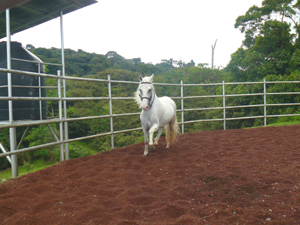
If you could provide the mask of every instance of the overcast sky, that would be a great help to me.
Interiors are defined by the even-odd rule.
[[[168,0],[98,0],[98,3],[89,6],[68,14],[64,16],[64,33],[65,48],[76,50],[80,49],[92,53],[105,54],[109,51],[115,51],[127,59],[140,57],[143,62],[156,64],[165,59],[181,60],[187,63],[194,59],[195,64],[202,63],[211,64],[211,46],[216,42],[214,66],[226,66],[230,60],[230,56],[241,46],[244,36],[239,30],[234,28],[235,21],[238,16],[243,15],[253,5],[261,6],[262,0]],[[31,44],[36,47],[42,47],[49,48],[53,47],[60,48],[60,22],[59,18],[13,35],[11,40],[20,42],[24,45]]]

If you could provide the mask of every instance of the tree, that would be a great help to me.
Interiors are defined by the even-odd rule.
[[[300,1],[298,0],[296,2],[291,0],[264,0],[262,3],[262,7],[253,6],[249,8],[245,15],[240,16],[236,19],[235,28],[240,28],[241,32],[246,34],[246,38],[244,42],[245,46],[249,47],[255,37],[261,29],[265,22],[272,20],[276,20],[282,22],[287,21],[292,23],[297,35],[298,36],[294,38],[298,38],[300,30],[299,27],[299,23],[296,19],[300,14]]]
[[[105,56],[108,58],[111,65],[114,69],[123,69],[133,71],[134,69],[134,68],[133,64],[131,60],[128,60],[123,57],[116,52],[114,51],[109,51]],[[135,60],[134,60],[135,62],[137,61]]]
[[[142,63],[140,64],[136,67],[136,71],[140,73],[141,73],[141,75],[151,74],[156,73],[157,70],[155,66],[151,64],[146,64]]]
[[[285,22],[282,23],[278,21],[274,20],[268,21],[263,25],[259,34],[254,40],[254,45],[246,50],[245,57],[242,62],[242,66],[246,69],[247,80],[257,80],[262,78],[269,74],[285,74],[288,68],[290,59],[291,59],[293,53],[292,36],[290,33],[289,25]]]
[[[190,67],[191,66],[195,66],[195,63],[192,59],[190,62],[185,65],[185,66]]]
[[[229,73],[230,77],[234,78],[238,81],[253,81],[261,79],[269,74],[284,74],[288,71],[290,71],[290,61],[293,55],[298,39],[299,24],[296,22],[295,18],[299,13],[298,0],[296,4],[294,4],[289,0],[264,0],[261,7],[253,6],[243,16],[239,16],[236,20],[235,27],[240,29],[242,33],[245,33],[245,40],[243,41],[243,45],[237,52],[233,54],[230,62],[226,69]],[[293,35],[291,28],[291,24],[286,22],[287,19],[293,22],[293,29],[297,32]]]
[[[167,64],[171,69],[174,65],[175,64],[178,62],[176,61],[171,58],[168,60],[165,59],[161,60],[161,62]]]
[[[35,49],[35,47],[31,44],[27,44],[26,47],[26,49],[31,50],[31,49]]]
[[[230,62],[225,69],[226,72],[228,73],[229,77],[230,80],[238,82],[245,81],[246,81],[246,68],[243,68],[242,62],[245,57],[246,51],[244,48],[240,47],[236,52],[231,55],[231,59]]]

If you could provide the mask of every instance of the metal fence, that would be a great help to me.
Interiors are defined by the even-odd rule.
[[[17,165],[10,158],[20,153],[31,151],[51,146],[60,145],[60,160],[69,159],[69,150],[68,143],[78,141],[104,136],[111,136],[111,148],[114,148],[114,135],[117,134],[141,130],[141,127],[123,130],[114,130],[113,122],[115,117],[124,117],[128,116],[139,115],[139,112],[126,113],[118,114],[114,114],[112,109],[113,105],[113,100],[134,100],[133,96],[123,97],[112,97],[112,83],[123,84],[134,84],[138,86],[139,82],[115,80],[112,81],[109,74],[106,79],[97,79],[67,76],[61,76],[60,72],[56,75],[31,72],[27,72],[16,70],[0,68],[0,71],[8,74],[22,74],[32,76],[45,77],[57,80],[57,86],[47,87],[40,86],[37,88],[57,88],[58,97],[14,97],[10,96],[6,97],[0,97],[0,101],[7,101],[11,102],[16,101],[58,101],[58,118],[22,121],[4,121],[0,122],[0,128],[4,136],[3,128],[10,128],[10,137],[5,136],[12,146],[8,152],[0,142],[0,148],[2,151],[0,157],[6,157],[11,162],[13,170],[17,170]],[[260,82],[241,82],[221,83],[199,84],[184,84],[182,80],[180,84],[154,83],[155,86],[174,86],[180,88],[180,96],[171,98],[180,100],[180,107],[177,111],[181,120],[179,123],[181,126],[181,133],[185,132],[185,124],[216,121],[223,122],[223,129],[226,130],[226,121],[250,119],[263,118],[265,127],[267,123],[267,118],[272,117],[295,116],[299,116],[299,114],[267,115],[267,107],[280,106],[291,106],[300,105],[300,103],[267,103],[267,95],[299,95],[300,92],[284,92],[268,93],[267,88],[267,84],[276,84],[283,83],[298,84],[300,81],[264,81]],[[109,114],[105,115],[83,117],[71,118],[67,118],[67,102],[70,101],[83,101],[98,100],[109,100]],[[66,97],[66,80],[99,82],[108,84],[108,97]],[[68,122],[96,119],[110,118],[110,132],[102,133],[69,139],[68,134]],[[19,149],[25,136],[30,126],[42,125],[40,124],[46,124],[51,132],[56,141],[36,146]],[[184,96],[184,89],[191,87],[200,87],[203,86],[222,87],[222,94],[213,95]],[[205,98],[219,98],[223,105],[216,107],[194,108],[186,108],[184,102],[189,99],[202,99]],[[185,112],[196,111],[203,111],[205,110],[222,110],[222,118],[216,118],[200,119],[188,121],[185,120]],[[240,117],[226,117],[227,110],[232,109],[250,108],[248,107],[263,107],[263,115]],[[262,93],[226,94],[226,87],[232,85],[262,85]],[[233,97],[242,97],[245,96],[261,96],[263,104],[245,105],[240,105],[232,106],[226,105],[226,99]],[[16,141],[16,127],[27,127],[21,139],[17,145]],[[59,136],[54,132],[50,126],[51,123],[59,123]],[[61,66],[58,63],[54,66]]]
[[[226,121],[238,120],[264,118],[264,126],[268,125],[267,124],[267,118],[276,117],[299,116],[300,114],[287,114],[267,115],[267,107],[276,106],[293,106],[300,105],[300,103],[267,103],[267,96],[278,95],[300,95],[300,92],[267,92],[267,84],[299,84],[300,81],[266,81],[265,79],[261,82],[232,82],[226,83],[223,81],[222,83],[200,84],[183,84],[181,81],[181,93],[183,92],[183,87],[198,86],[222,86],[222,95],[213,95],[191,96],[185,97],[181,94],[181,108],[182,128],[182,132],[184,132],[184,124],[190,123],[212,121],[223,121],[223,129],[226,130]],[[200,108],[184,109],[183,100],[186,99],[190,99],[193,98],[222,98],[223,105],[220,107]],[[188,111],[203,110],[212,110],[215,109],[223,109],[223,118],[213,119],[204,119],[189,121],[184,121],[184,112]],[[226,86],[235,85],[254,85],[259,84],[263,85],[262,92],[260,93],[233,94],[226,94]],[[235,117],[226,117],[226,109],[250,108],[252,107],[263,107],[263,114],[257,116]],[[262,104],[249,105],[245,105],[227,106],[226,103],[226,98],[235,97],[243,97],[256,96],[260,96],[264,99]]]

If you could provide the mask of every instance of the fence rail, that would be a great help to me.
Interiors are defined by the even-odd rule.
[[[59,105],[59,117],[57,118],[32,121],[15,121],[11,122],[5,121],[0,122],[0,129],[8,128],[32,126],[44,124],[59,123],[60,127],[59,137],[54,136],[57,141],[37,146],[20,149],[16,149],[13,151],[2,150],[0,157],[8,157],[12,155],[35,150],[56,145],[61,145],[61,161],[68,158],[69,153],[67,143],[89,139],[104,136],[111,136],[111,148],[114,148],[114,135],[117,134],[141,130],[141,127],[123,130],[114,130],[113,126],[114,118],[139,115],[139,112],[114,114],[112,109],[113,105],[113,100],[134,100],[134,97],[112,97],[112,83],[123,84],[138,84],[140,82],[115,80],[110,80],[110,75],[105,79],[88,78],[64,76],[47,74],[6,69],[0,68],[0,72],[15,74],[20,74],[57,79],[58,83],[57,89],[58,93],[58,97],[0,97],[0,101],[57,101]],[[288,84],[286,83],[296,84],[300,83],[300,81],[264,81],[262,82],[236,82],[203,84],[184,84],[182,80],[179,84],[154,83],[155,86],[163,85],[164,86],[173,86],[180,87],[180,96],[175,96],[171,98],[180,100],[180,107],[176,110],[180,115],[181,121],[178,122],[181,126],[181,132],[184,133],[185,129],[184,125],[187,124],[203,122],[210,122],[214,121],[223,122],[223,129],[226,130],[226,121],[264,118],[264,127],[267,123],[267,118],[276,117],[281,117],[300,116],[300,114],[267,115],[267,107],[280,106],[299,106],[300,103],[267,103],[267,96],[284,95],[300,95],[300,92],[283,92],[267,93],[267,84]],[[109,100],[109,114],[105,115],[83,117],[71,118],[67,118],[65,112],[63,116],[62,110],[66,111],[66,105],[68,101],[92,101],[95,100]],[[108,97],[66,97],[65,94],[66,89],[64,80],[86,81],[95,82],[103,82],[108,84]],[[102,133],[81,137],[68,139],[68,122],[97,119],[110,118],[110,132]],[[213,95],[184,96],[184,89],[190,87],[196,87],[199,86],[218,86],[222,87],[222,95]],[[194,108],[185,108],[184,101],[191,99],[201,99],[204,98],[220,98],[223,106]],[[250,85],[259,84],[263,85],[261,93],[226,94],[226,86],[233,85],[240,85],[245,84]],[[185,112],[198,111],[204,111],[207,110],[222,110],[222,118],[210,118],[185,121]],[[251,107],[263,107],[263,114],[254,116],[232,117],[227,118],[226,113],[228,109],[234,109],[249,108]],[[226,98],[237,97],[248,97],[251,96],[261,96],[263,104],[226,106]],[[55,86],[47,87],[38,86],[35,88],[55,88]],[[55,64],[55,66],[60,66],[60,64]]]

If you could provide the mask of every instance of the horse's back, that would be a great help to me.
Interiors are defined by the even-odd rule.
[[[164,123],[168,122],[169,121],[176,116],[176,105],[174,101],[169,97],[165,96],[159,98],[161,105],[161,111],[162,109],[164,113],[162,115],[163,118],[161,118]]]
[[[167,96],[162,96],[164,97],[159,97],[159,99],[163,105],[167,107],[171,106],[175,109],[173,110],[176,110],[176,105],[174,101],[169,97]]]

